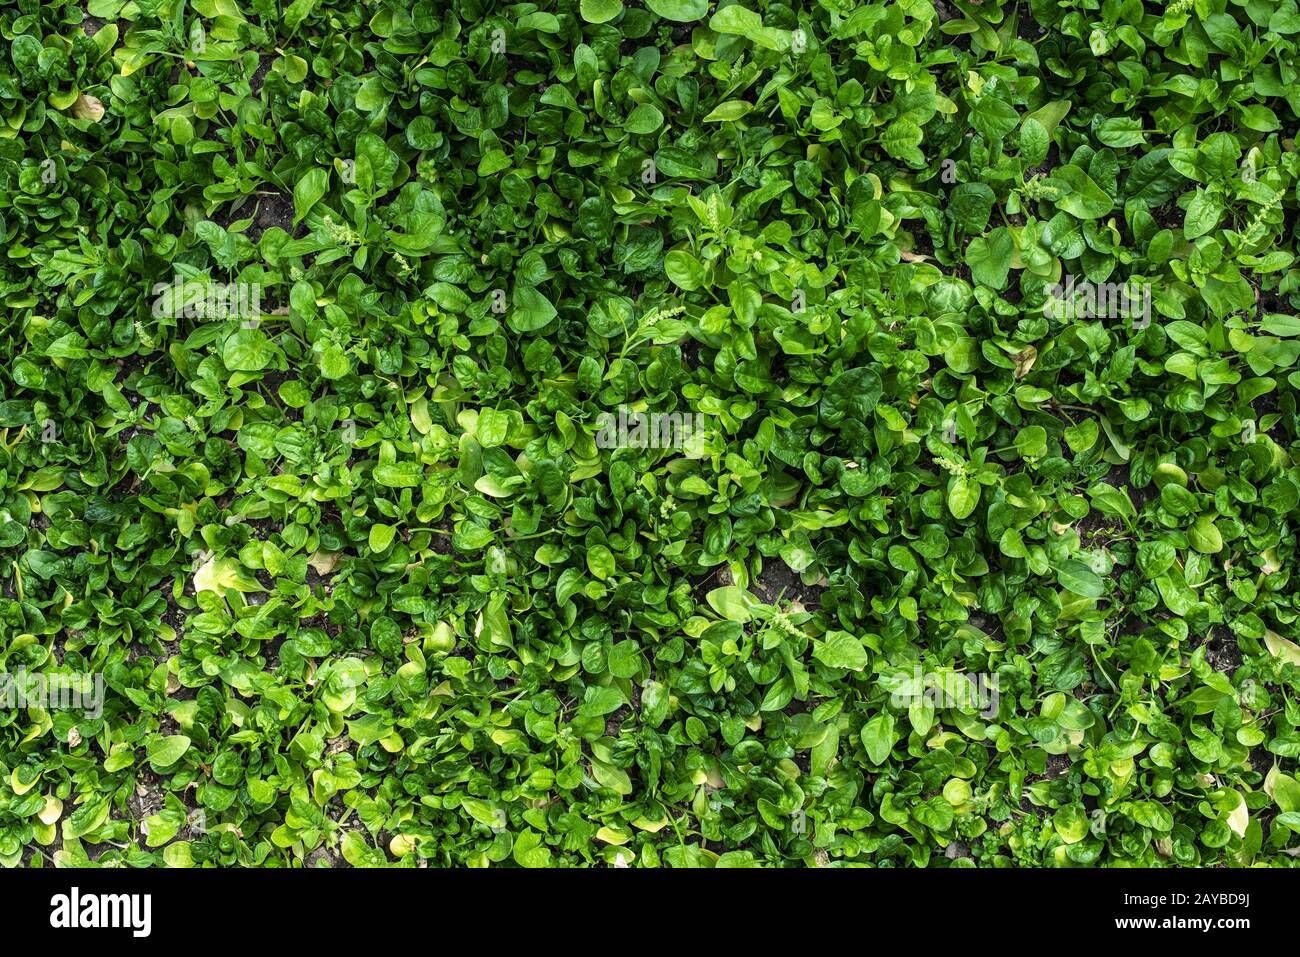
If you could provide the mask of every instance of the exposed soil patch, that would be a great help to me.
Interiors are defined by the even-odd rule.
[[[1065,776],[1068,772],[1070,765],[1068,758],[1064,755],[1048,755],[1045,771],[1041,779],[1050,780]]]
[[[305,866],[311,868],[334,868],[342,866],[344,861],[340,853],[322,846],[307,854]]]
[[[137,774],[135,787],[127,802],[127,807],[131,820],[138,823],[150,816],[158,813],[164,807],[165,791],[160,785],[159,777],[146,767],[141,767]]]
[[[608,737],[618,737],[623,723],[631,713],[631,709],[626,706],[622,706],[610,715],[607,719],[605,727],[605,735]]]
[[[250,79],[250,89],[253,95],[257,95],[261,92],[264,82],[265,77],[269,72],[274,62],[275,58],[270,55],[263,55],[260,59],[258,67]]]
[[[961,842],[954,841],[947,846],[944,851],[944,856],[951,860],[962,858],[969,858],[971,855],[969,846]]]
[[[1154,482],[1149,482],[1145,485],[1140,487],[1132,483],[1129,466],[1125,464],[1112,466],[1105,479],[1106,483],[1119,488],[1126,489],[1132,502],[1137,510],[1141,511],[1145,504],[1159,494]]]
[[[185,610],[180,607],[173,595],[172,587],[169,582],[162,590],[166,603],[166,607],[162,615],[162,622],[172,628],[179,637],[182,633],[187,616]]]
[[[1029,801],[1028,797],[1022,797],[1018,807],[1021,811],[1035,815],[1040,820],[1044,818],[1046,814],[1045,809],[1034,804]]]
[[[1278,394],[1277,390],[1272,390],[1256,398],[1250,403],[1251,407],[1259,417],[1275,413],[1279,410]]]
[[[1018,37],[1033,44],[1046,34],[1046,30],[1031,16],[1026,14],[1020,16],[1017,25]]]
[[[159,730],[161,735],[168,736],[181,733],[180,726],[170,712],[164,711],[159,716]],[[178,700],[173,697],[173,700]]]
[[[927,229],[920,228],[916,230],[913,236],[913,247],[911,251],[914,255],[933,257],[935,249],[934,240]]]
[[[252,221],[242,234],[253,244],[257,244],[266,230],[278,226],[295,238],[300,238],[304,233],[302,225],[293,226],[294,207],[291,194],[270,189],[252,197],[246,196],[237,199],[227,206],[213,212],[211,219],[224,229],[229,229],[230,225],[240,219],[248,216],[250,200],[254,200],[256,204],[252,212]],[[260,303],[263,312],[268,312],[276,308],[280,303],[266,299]],[[264,298],[266,291],[262,290]]]
[[[1249,761],[1253,770],[1262,775],[1266,775],[1274,763],[1274,756],[1264,748],[1256,748],[1249,753]]]
[[[1175,238],[1180,238],[1184,220],[1184,213],[1176,207],[1168,206],[1151,211],[1153,217],[1161,228],[1170,230],[1177,234]]]
[[[248,232],[249,239],[254,243],[258,242],[265,231],[273,227],[279,227],[294,236],[295,228],[292,224],[294,213],[293,199],[289,193],[272,192],[259,196],[258,210],[253,223]],[[300,227],[296,232],[301,232]]]
[[[266,641],[262,645],[261,652],[265,659],[265,670],[274,671],[279,668],[280,658],[280,650],[283,644],[287,639],[285,635],[279,635]]]
[[[733,583],[729,568],[723,564],[702,575],[690,577],[692,594],[697,604],[707,605],[707,594],[715,588],[724,587]]]
[[[1193,651],[1203,643],[1205,647],[1205,659],[1216,671],[1229,675],[1242,665],[1243,657],[1235,637],[1218,629],[1212,629],[1208,640],[1203,640],[1191,646]]]
[[[766,604],[789,603],[797,600],[808,610],[814,610],[820,607],[821,594],[825,591],[825,586],[815,584],[810,586],[803,584],[799,575],[794,572],[778,557],[764,559],[762,571],[754,581],[752,591]]]
[[[453,531],[453,524],[450,517],[444,517],[435,525],[430,542],[430,548],[439,555],[450,555],[454,552],[451,543]]]
[[[1086,548],[1091,548],[1097,545],[1103,545],[1122,532],[1123,528],[1119,522],[1093,509],[1073,526],[1080,538],[1081,545]]]

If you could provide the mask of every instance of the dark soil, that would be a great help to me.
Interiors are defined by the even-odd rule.
[[[1215,670],[1229,675],[1242,665],[1243,657],[1235,637],[1218,629],[1212,629],[1208,639],[1191,646],[1193,651],[1201,644],[1205,644],[1205,659]]]
[[[967,858],[971,856],[969,846],[961,842],[954,841],[947,846],[944,852],[944,856],[951,860],[962,858]]]
[[[1262,775],[1267,774],[1272,765],[1274,760],[1274,756],[1264,748],[1256,748],[1250,752],[1249,759],[1252,769],[1256,772]]]
[[[255,243],[259,241],[262,234],[269,228],[278,227],[293,235],[295,231],[292,222],[294,215],[293,197],[287,193],[272,192],[259,197],[258,210],[253,223],[248,232],[248,238]]]
[[[1096,510],[1092,510],[1073,526],[1080,537],[1081,544],[1086,548],[1090,548],[1096,545],[1103,545],[1112,539],[1123,530],[1122,524],[1116,520],[1104,515]]]
[[[166,584],[163,589],[163,593],[167,606],[162,616],[162,622],[172,628],[176,633],[178,637],[182,634],[186,618],[186,612],[178,604],[173,594],[171,584]]]
[[[1279,410],[1278,392],[1275,389],[1252,400],[1251,406],[1259,417],[1275,413]]]
[[[682,357],[682,362],[685,367],[694,371],[700,364],[699,352],[700,354],[700,344],[694,340],[689,340],[680,346]]]
[[[287,637],[281,634],[264,642],[260,650],[265,660],[264,670],[273,672],[278,669],[280,661],[279,656],[280,650]]]
[[[274,62],[274,57],[270,55],[265,55],[260,58],[259,65],[250,80],[250,89],[253,95],[258,95],[262,89],[265,77],[270,70]]]
[[[692,594],[697,604],[706,605],[708,592],[716,588],[733,584],[729,569],[725,564],[717,566],[705,574],[691,577]]]
[[[434,552],[440,555],[449,555],[453,553],[451,542],[453,531],[453,525],[450,517],[445,517],[436,524],[433,531],[430,546]]]
[[[1151,210],[1151,214],[1161,228],[1171,230],[1179,235],[1183,229],[1184,215],[1182,211],[1176,207],[1164,207],[1157,210]]]
[[[309,868],[334,868],[342,866],[344,862],[340,853],[321,846],[309,854],[304,865]]]
[[[1064,755],[1049,755],[1047,761],[1046,768],[1042,778],[1050,780],[1061,777],[1067,774],[1070,766],[1069,759]]]
[[[159,716],[159,733],[164,736],[169,736],[181,733],[180,726],[170,712],[163,711]]]
[[[1140,511],[1146,503],[1158,495],[1158,490],[1153,482],[1148,482],[1145,486],[1139,487],[1132,483],[1128,464],[1121,464],[1111,468],[1104,481],[1113,486],[1126,489],[1136,509]]]
[[[913,236],[913,247],[911,252],[916,255],[921,255],[933,257],[935,249],[933,239],[927,230],[923,228],[918,228]]]
[[[131,820],[138,824],[146,818],[159,812],[164,806],[165,791],[159,787],[159,778],[147,768],[142,768],[138,771],[134,789],[127,802],[127,806]]]
[[[1025,14],[1020,17],[1017,25],[1019,38],[1027,41],[1031,43],[1035,42],[1045,35],[1046,31],[1031,15]]]
[[[825,590],[824,586],[816,585],[809,586],[802,583],[799,576],[795,573],[779,558],[769,558],[764,560],[762,572],[755,580],[751,590],[765,603],[771,605],[782,603],[787,604],[793,601],[800,601],[808,611],[812,611],[820,607],[820,596]]]
[[[605,727],[605,736],[614,738],[618,737],[623,723],[631,713],[631,709],[626,706],[622,706],[610,715],[607,719]]]

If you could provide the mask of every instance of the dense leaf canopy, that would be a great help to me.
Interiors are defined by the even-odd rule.
[[[21,0],[0,10],[0,671],[0,863],[186,866],[921,866],[1292,865],[1300,839],[1300,601],[1296,589],[1300,268],[1296,268],[1300,18],[1295,0],[821,0],[815,2],[380,0]]]

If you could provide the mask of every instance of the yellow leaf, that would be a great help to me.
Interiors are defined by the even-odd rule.
[[[45,800],[45,805],[38,814],[38,818],[46,825],[51,825],[58,821],[63,811],[63,802],[53,795],[48,795]]]
[[[415,850],[416,844],[416,840],[413,836],[405,835],[397,835],[390,840],[389,848],[390,852],[397,858],[403,857]]]
[[[225,590],[236,590],[243,592],[262,591],[260,584],[245,573],[237,561],[230,558],[218,559],[214,557],[207,560],[195,573],[193,582],[196,593],[202,591],[212,591],[220,593]]]
[[[1228,818],[1227,823],[1230,829],[1240,837],[1244,837],[1250,820],[1249,809],[1243,797],[1238,793],[1238,804]]]
[[[630,839],[630,835],[607,826],[599,829],[596,835],[597,839],[609,844],[620,846],[625,845]]]
[[[105,112],[104,107],[98,98],[82,93],[77,98],[72,105],[71,109],[73,116],[79,119],[89,119],[95,122],[100,122]]]
[[[337,563],[339,556],[337,553],[331,553],[316,551],[308,560],[308,564],[322,577],[330,574]]]
[[[1023,351],[1013,356],[1015,364],[1015,378],[1019,379],[1030,372],[1035,365],[1038,355],[1037,348],[1031,345]]]
[[[1273,655],[1294,664],[1300,665],[1300,646],[1270,630],[1266,630],[1265,637],[1265,645]]]
[[[39,780],[39,777],[32,779],[28,784],[22,784],[18,776],[18,769],[16,768],[11,772],[10,779],[10,785],[14,793],[20,796],[26,793],[34,787]]]

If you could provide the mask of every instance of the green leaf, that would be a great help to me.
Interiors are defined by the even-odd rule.
[[[756,602],[746,591],[735,586],[725,586],[709,591],[706,596],[707,603],[720,615],[729,620],[744,623],[752,619],[752,609]]]
[[[983,95],[975,105],[970,114],[971,125],[989,140],[996,141],[1002,139],[1020,124],[1020,118],[1014,107],[995,95]]]
[[[1217,226],[1225,210],[1212,193],[1198,188],[1187,207],[1184,223],[1184,235],[1190,240],[1208,233]]]
[[[1058,809],[1053,816],[1052,823],[1057,833],[1066,844],[1077,844],[1087,836],[1090,828],[1089,820],[1085,809],[1080,803],[1073,803]]]
[[[374,468],[374,480],[381,485],[390,488],[418,488],[423,479],[423,469],[418,463],[405,462],[381,463]]]
[[[615,688],[589,685],[586,690],[580,711],[585,715],[600,717],[614,712],[624,704],[623,695]]]
[[[1057,584],[1082,597],[1095,599],[1101,597],[1105,590],[1103,581],[1089,566],[1077,560],[1070,559],[1060,562],[1056,569]]]
[[[665,270],[669,279],[678,286],[687,291],[692,291],[701,287],[704,283],[705,272],[703,266],[695,256],[684,250],[674,250],[669,252],[665,258]]]
[[[873,765],[881,765],[887,760],[894,745],[898,739],[895,729],[895,720],[891,714],[882,712],[869,720],[862,728],[861,738],[869,759]]]
[[[1098,219],[1108,214],[1114,208],[1114,201],[1083,170],[1076,166],[1068,164],[1058,168],[1052,172],[1052,178],[1062,181],[1070,190],[1058,200],[1056,206],[1077,218],[1087,220]]]
[[[616,18],[623,10],[623,3],[619,0],[581,0],[580,7],[582,19],[589,23],[599,24],[608,22]]]
[[[862,671],[868,663],[867,653],[860,640],[842,631],[833,631],[828,634],[824,640],[814,642],[814,657],[823,664],[833,668],[841,668],[853,671]]]
[[[146,743],[146,757],[155,769],[163,769],[175,764],[189,749],[191,745],[191,738],[181,734],[162,736],[155,736]]]
[[[327,170],[319,168],[312,168],[299,178],[294,187],[293,193],[295,214],[291,223],[297,225],[327,192],[329,187],[329,174]]]
[[[516,333],[535,332],[549,325],[557,314],[550,300],[535,288],[525,286],[515,289],[512,299],[512,305],[507,320],[510,327]]]
[[[241,328],[232,333],[226,340],[222,348],[222,362],[230,372],[255,372],[266,368],[273,359],[274,351],[265,335],[258,330]]]
[[[1211,516],[1202,515],[1188,531],[1188,541],[1196,551],[1206,554],[1216,554],[1222,551],[1224,546],[1223,538]]]
[[[1005,228],[997,227],[986,236],[973,238],[967,248],[966,260],[970,268],[973,280],[996,289],[1000,289],[1005,286],[1011,266],[1014,249],[1014,244],[1010,233]]]
[[[394,539],[396,531],[395,527],[381,523],[377,523],[371,527],[368,537],[368,543],[372,552],[381,553],[387,549]]]
[[[646,0],[645,6],[656,15],[675,22],[688,22],[701,19],[707,14],[709,6],[707,0]]]
[[[285,28],[292,31],[298,27],[311,13],[317,5],[318,0],[295,0],[284,10],[283,21]]]
[[[949,480],[947,496],[947,503],[949,510],[956,519],[964,519],[972,513],[978,504],[980,496],[980,488],[978,484],[970,481],[964,476],[954,476]]]
[[[624,129],[631,133],[638,134],[648,134],[657,131],[663,123],[663,115],[656,107],[650,104],[640,104],[629,114],[627,119],[624,123]]]

